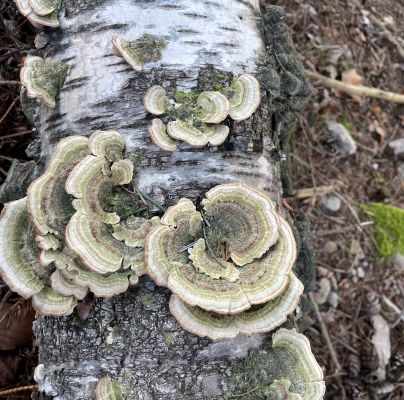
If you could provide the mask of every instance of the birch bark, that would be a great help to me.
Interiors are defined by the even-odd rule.
[[[282,193],[281,168],[294,121],[307,99],[308,91],[295,53],[278,8],[273,8],[263,18],[256,0],[65,0],[60,22],[60,29],[43,31],[37,38],[38,54],[50,60],[61,60],[70,65],[70,72],[60,93],[55,109],[41,108],[32,114],[38,130],[37,152],[39,169],[45,165],[55,144],[63,137],[75,134],[88,135],[94,129],[116,129],[124,136],[128,153],[133,153],[138,162],[134,185],[167,207],[184,196],[194,200],[212,186],[229,181],[241,181],[268,191],[281,208]],[[38,399],[78,400],[93,399],[96,382],[102,375],[118,378],[132,390],[132,399],[193,399],[228,398],[252,386],[257,379],[267,380],[270,375],[268,368],[254,368],[254,356],[264,356],[270,335],[241,336],[235,339],[214,343],[183,331],[168,310],[169,291],[155,286],[152,281],[144,277],[139,284],[123,295],[110,299],[93,299],[90,317],[83,322],[74,316],[63,318],[37,317],[34,329],[39,352],[39,362],[45,365]],[[262,85],[262,103],[257,112],[247,121],[240,122],[230,121],[231,134],[223,146],[192,149],[182,144],[174,154],[160,151],[151,141],[146,132],[151,119],[142,106],[142,96],[152,84],[162,85],[171,96],[178,90],[211,89],[217,84],[229,83],[233,75],[245,72],[257,75]],[[140,73],[112,54],[111,38],[114,34],[129,39],[136,39],[146,32],[163,37],[168,42],[160,60],[146,64]],[[301,254],[306,257],[300,269],[310,278],[310,255],[303,239]]]

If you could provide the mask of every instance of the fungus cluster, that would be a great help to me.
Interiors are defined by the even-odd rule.
[[[229,127],[221,123],[229,116],[236,121],[241,121],[249,118],[256,110],[261,100],[259,83],[256,78],[248,74],[244,74],[232,80],[230,87],[225,88],[221,91],[205,91],[195,95],[190,94],[184,96],[182,101],[177,102],[173,99],[169,99],[164,89],[160,86],[152,86],[146,92],[143,99],[145,109],[150,113],[157,116],[167,114],[169,120],[166,126],[160,118],[154,118],[148,130],[153,142],[162,149],[166,151],[175,151],[177,147],[177,141],[182,141],[193,147],[202,147],[208,144],[215,146],[223,144],[229,133]]]
[[[71,313],[78,300],[83,299],[89,290],[97,296],[108,297],[127,291],[129,284],[135,284],[139,276],[145,273],[144,260],[144,238],[149,229],[158,222],[158,218],[146,219],[139,212],[139,205],[133,196],[121,188],[132,180],[133,166],[130,160],[123,159],[124,141],[116,131],[97,131],[89,137],[72,136],[62,140],[56,147],[45,173],[31,184],[25,198],[6,204],[0,218],[0,274],[10,288],[25,298],[31,298],[34,308],[43,315],[66,315]]]
[[[170,309],[183,328],[196,334],[214,339],[230,338],[242,333],[250,335],[255,332],[267,332],[282,324],[296,307],[303,290],[303,285],[292,271],[296,256],[296,246],[292,230],[286,220],[277,213],[275,206],[267,194],[249,186],[239,183],[230,183],[217,186],[207,192],[201,209],[197,210],[191,201],[184,198],[166,211],[159,224],[152,228],[146,239],[145,254],[147,272],[158,285],[168,287],[173,293],[170,300]]]
[[[59,26],[58,15],[59,10],[61,5],[61,0],[14,0],[15,3],[20,13],[26,17],[34,27],[39,28],[46,26],[55,28]]]
[[[20,78],[22,86],[25,88],[27,96],[30,98],[36,98],[41,99],[42,103],[49,107],[55,107],[55,98],[63,84],[69,68],[64,62],[47,62],[40,57],[36,56],[28,56],[25,60],[20,72]]]

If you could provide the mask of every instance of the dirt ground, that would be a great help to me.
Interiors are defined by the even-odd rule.
[[[398,163],[389,151],[389,142],[404,135],[404,107],[379,100],[354,98],[334,91],[314,82],[313,95],[302,118],[298,121],[293,153],[293,173],[295,196],[285,200],[290,207],[304,210],[310,221],[313,234],[312,244],[315,250],[319,289],[314,298],[319,309],[311,311],[311,327],[306,331],[318,361],[325,369],[328,399],[404,399],[404,318],[400,319],[400,310],[404,310],[404,260],[380,259],[374,249],[375,245],[372,235],[371,216],[361,211],[360,205],[375,201],[404,207],[404,177],[398,174]],[[270,3],[284,6],[296,46],[307,68],[338,79],[363,80],[362,84],[404,94],[404,0],[358,0],[278,0]],[[18,76],[19,66],[28,49],[33,48],[34,32],[30,25],[16,10],[12,0],[3,0],[0,5],[0,81],[9,81],[0,85],[0,184],[4,179],[13,159],[27,160],[25,149],[33,139],[33,132],[20,110]],[[387,323],[391,346],[391,356],[387,361],[385,379],[372,338],[375,332],[375,315],[381,316]],[[331,121],[339,122],[351,133],[357,147],[356,152],[348,156],[343,155],[327,133],[327,124]],[[32,365],[32,353],[28,347],[11,353],[26,365]],[[30,384],[30,375],[25,368],[20,368],[18,385]],[[332,211],[324,204],[329,197],[341,205],[338,210]]]

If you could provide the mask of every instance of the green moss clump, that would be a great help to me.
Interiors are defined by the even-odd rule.
[[[153,296],[150,294],[144,294],[146,295],[138,296],[137,298],[138,302],[145,306],[150,305],[152,302],[153,304]]]
[[[378,253],[382,256],[392,256],[398,253],[404,254],[404,209],[381,203],[372,203],[361,207],[366,211],[374,214],[373,221],[373,232],[376,243]]]
[[[173,334],[172,333],[167,331],[163,331],[163,335],[164,341],[167,346],[169,346],[173,343],[175,339]]]

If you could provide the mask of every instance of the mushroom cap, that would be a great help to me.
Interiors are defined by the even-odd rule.
[[[325,384],[322,370],[311,351],[310,343],[306,336],[295,331],[281,328],[272,336],[273,348],[282,348],[292,355],[295,362],[296,370],[297,373],[304,383],[304,387],[302,395],[304,400],[318,400],[322,399],[325,393]]]
[[[105,157],[109,161],[114,162],[118,160],[122,159],[122,154],[125,147],[125,143],[120,133],[114,130],[110,130],[106,131],[96,130],[89,138],[88,146],[91,152],[94,156]]]
[[[255,112],[259,105],[261,100],[260,86],[258,80],[253,76],[248,74],[244,74],[233,80],[231,87],[234,91],[234,93],[231,99],[229,99],[230,108],[229,115],[233,120],[240,121],[247,119]]]
[[[135,248],[127,246],[122,242],[116,239],[112,236],[108,225],[78,210],[72,217],[69,222],[66,229],[66,242],[70,249],[76,252],[80,257],[85,266],[94,272],[105,274],[115,272],[122,268],[130,268],[136,272],[139,276],[145,272],[144,261],[144,253],[142,248]]]
[[[45,62],[41,57],[33,56],[26,56],[23,67],[21,68],[20,75],[21,84],[26,88],[28,98],[38,98],[47,106],[53,108],[55,107],[55,98],[66,77],[69,67],[62,62]]]
[[[151,219],[148,219],[140,217],[131,216],[119,224],[113,226],[113,231],[112,236],[116,239],[123,242],[130,247],[144,247],[145,239],[146,236],[149,231],[160,222],[160,218],[156,217],[152,217]]]
[[[142,36],[135,40],[129,41],[122,39],[114,35],[112,39],[113,51],[115,55],[123,58],[131,65],[134,70],[138,71],[142,70],[144,64],[148,62],[160,60],[162,50],[166,45],[166,41],[161,37],[153,35],[145,32]]]
[[[209,141],[209,136],[205,134],[200,130],[189,124],[183,121],[177,120],[179,121],[170,121],[167,125],[167,131],[168,135],[175,139],[180,140],[185,142],[192,147],[202,147],[206,145]]]
[[[59,2],[58,0],[29,0],[29,4],[32,9],[34,13],[40,16],[45,16],[50,14],[56,10],[58,6]]]
[[[204,134],[207,135],[209,143],[214,146],[218,146],[224,143],[227,138],[229,134],[229,127],[225,125],[208,125],[203,131]]]
[[[65,296],[73,296],[77,299],[82,300],[86,295],[88,290],[86,286],[81,286],[77,284],[71,279],[65,275],[60,272],[59,270],[55,270],[50,277],[51,281],[51,285],[52,289],[61,294]]]
[[[39,28],[44,27],[42,26],[47,26],[55,28],[59,26],[58,15],[58,3],[54,10],[49,13],[45,15],[40,15],[39,13],[35,12],[30,3],[33,0],[14,0],[15,3],[20,13],[26,17],[31,23],[34,27]],[[35,6],[39,9],[39,4]],[[36,2],[40,2],[40,0],[36,0]]]
[[[54,316],[61,316],[70,315],[77,304],[77,300],[72,296],[65,296],[59,293],[53,289],[49,287],[44,287],[40,292],[36,293],[32,296],[32,305],[36,311],[43,315]]]
[[[170,207],[161,219],[161,223],[151,230],[146,239],[145,256],[147,271],[157,284],[168,287],[184,301],[190,305],[221,314],[236,314],[249,308],[254,304],[260,304],[276,298],[285,288],[288,282],[288,276],[296,258],[296,245],[291,227],[284,219],[275,213],[272,202],[261,192],[245,185],[235,184],[218,185],[206,194],[206,198],[202,203],[205,209],[206,229],[202,223],[198,233],[195,222],[201,216],[189,199],[182,199],[174,206]],[[212,249],[221,243],[223,236],[229,245],[233,268],[224,268]],[[201,235],[207,240],[205,254],[201,254],[203,250]],[[234,273],[234,268],[238,269],[239,275],[237,279]],[[190,256],[184,251],[188,249]]]
[[[159,119],[156,118],[152,120],[152,125],[148,127],[148,131],[153,142],[156,145],[163,150],[172,152],[177,149],[177,145],[175,141],[167,133],[165,124]]]
[[[123,392],[121,384],[117,380],[113,380],[109,377],[102,377],[98,382],[96,388],[96,400],[123,400]]]
[[[208,123],[212,123],[216,124],[222,122],[227,116],[229,112],[229,102],[225,96],[219,92],[213,91],[205,91],[198,96],[197,103],[199,109],[198,113],[201,121]]]
[[[24,298],[28,298],[39,292],[45,287],[40,277],[40,273],[43,269],[38,260],[39,252],[35,240],[35,233],[26,208],[26,203],[27,197],[19,200],[5,204],[0,216],[0,274],[2,278],[12,291],[17,293]]]
[[[67,248],[64,248],[63,251],[54,252],[51,256],[56,267],[61,274],[69,281],[80,287],[86,287],[98,297],[111,297],[122,293],[126,291],[129,285],[129,278],[136,277],[136,274],[132,271],[117,272],[105,275],[90,271],[81,261],[79,257],[74,252]]]
[[[100,221],[109,224],[117,224],[121,218],[117,214],[104,211],[108,201],[108,194],[112,194],[113,187],[116,186],[129,183],[133,177],[133,163],[129,160],[119,160],[112,164],[111,169],[109,169],[109,162],[103,157],[88,155],[73,168],[68,177],[65,184],[66,192],[72,195],[76,198],[72,203],[75,209],[96,218]]]
[[[113,35],[112,40],[113,52],[116,56],[121,57],[136,71],[141,71],[143,66],[137,54],[130,50],[130,41],[125,40],[118,37],[119,36]]]
[[[182,327],[186,330],[200,336],[205,336],[213,340],[232,338],[236,336],[240,333],[250,335],[254,333],[267,332],[271,331],[286,321],[288,315],[296,309],[298,303],[303,290],[302,284],[292,271],[289,275],[289,281],[287,286],[283,292],[275,299],[251,308],[243,312],[233,315],[223,315],[206,311],[198,307],[194,307],[184,303],[178,295],[173,294],[170,299],[170,310]]]
[[[255,259],[260,258],[271,246],[275,244],[278,238],[278,216],[275,210],[275,205],[265,192],[264,192],[241,183],[230,183],[216,186],[210,190],[205,194],[205,198],[202,202],[208,220],[222,231],[226,232],[231,257],[234,263],[241,266],[251,262]]]
[[[154,115],[160,115],[165,113],[168,98],[164,89],[161,86],[155,85],[149,88],[146,92],[143,98],[143,103],[146,110],[150,113]]]
[[[48,166],[43,175],[34,181],[29,187],[27,192],[28,198],[27,203],[27,207],[36,230],[41,235],[55,234],[59,239],[63,239],[65,226],[74,211],[71,202],[71,197],[65,192],[65,183],[74,166],[89,153],[88,144],[88,139],[81,136],[71,136],[60,141],[56,147],[51,158]]]

